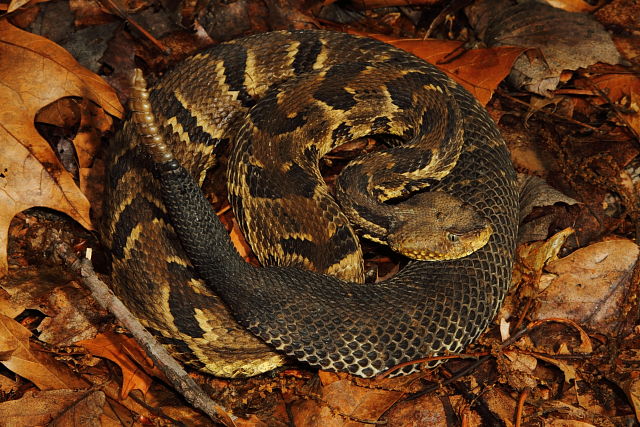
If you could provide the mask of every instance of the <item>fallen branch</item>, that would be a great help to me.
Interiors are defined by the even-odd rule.
[[[55,252],[72,271],[80,276],[83,284],[91,291],[93,296],[98,303],[116,317],[119,322],[128,329],[147,354],[165,375],[173,387],[194,407],[202,411],[215,421],[221,422],[227,426],[235,426],[236,417],[234,416],[222,406],[215,403],[186,372],[180,365],[155,339],[140,323],[108,287],[105,283],[98,278],[93,268],[91,261],[87,258],[79,259],[68,245],[64,243],[58,243],[55,247]]]

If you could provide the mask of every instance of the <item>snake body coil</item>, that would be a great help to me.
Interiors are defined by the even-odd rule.
[[[458,351],[477,337],[494,317],[509,287],[517,221],[517,196],[514,173],[507,150],[494,123],[474,98],[434,67],[408,53],[370,39],[323,31],[299,31],[261,34],[217,46],[188,59],[166,74],[151,91],[150,101],[159,120],[160,131],[182,168],[157,171],[140,145],[132,122],[118,134],[110,163],[104,239],[113,253],[114,290],[136,315],[184,361],[213,374],[229,377],[258,374],[283,363],[264,341],[284,353],[324,369],[343,370],[367,378],[404,361]],[[335,144],[367,134],[382,134],[409,142],[394,149],[407,154],[406,161],[387,160],[364,175],[370,177],[383,168],[390,177],[382,186],[369,179],[361,185],[386,194],[381,200],[430,185],[429,191],[445,192],[467,203],[488,220],[493,232],[487,244],[465,258],[437,262],[411,261],[393,278],[376,284],[361,284],[361,256],[349,225],[342,220],[312,164]],[[230,159],[229,192],[235,213],[252,245],[268,227],[280,232],[256,251],[264,264],[281,263],[287,266],[254,268],[237,255],[225,232],[198,189],[219,148],[238,140]],[[356,205],[350,206],[369,222],[386,222]],[[432,171],[427,180],[403,181],[425,168]],[[302,227],[289,213],[298,210],[307,219]],[[436,135],[425,144],[410,145],[425,135]],[[436,96],[424,104],[419,92]],[[301,269],[308,268],[337,275],[333,277]],[[324,219],[316,233],[306,232]],[[326,144],[307,140],[316,135]]]

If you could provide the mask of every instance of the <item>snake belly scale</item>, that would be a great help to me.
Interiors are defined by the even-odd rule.
[[[517,222],[517,195],[514,172],[506,146],[489,115],[469,93],[431,65],[403,51],[371,39],[324,31],[298,31],[261,34],[215,46],[178,64],[152,87],[149,100],[159,121],[161,133],[191,184],[159,184],[158,171],[140,145],[133,123],[127,121],[115,140],[109,167],[103,239],[112,252],[113,290],[145,325],[184,362],[211,374],[229,377],[254,375],[283,364],[283,353],[318,367],[370,377],[402,362],[459,351],[481,333],[496,314],[510,283]],[[414,190],[429,185],[428,190],[447,193],[465,202],[489,221],[492,232],[487,244],[464,258],[436,262],[410,261],[396,276],[376,284],[362,284],[361,253],[350,226],[342,221],[312,164],[335,144],[366,134],[390,134],[408,142],[412,161],[387,161],[387,172],[405,177],[429,164],[432,175],[421,184],[401,184],[400,188]],[[260,219],[256,211],[271,212],[282,232],[265,252],[254,249],[266,267],[256,268],[244,262],[235,252],[222,225],[211,212],[188,212],[176,219],[174,210],[204,199],[197,187],[215,161],[215,153],[238,140],[230,157],[229,192],[234,211],[252,245],[274,221]],[[254,146],[251,141],[276,135],[286,143],[287,135],[310,136],[325,133],[333,143],[320,146],[306,139],[281,145]],[[328,222],[313,236],[289,217],[288,204],[299,210],[311,226],[321,218]],[[432,108],[424,108],[415,94],[415,81],[437,98],[428,102],[445,116],[434,117]],[[366,80],[375,81],[376,102],[358,112],[367,99]],[[437,136],[417,151],[409,144],[424,132]],[[313,185],[295,185],[292,177],[310,175]],[[285,180],[266,173],[268,162],[285,174]],[[279,190],[269,184],[279,179],[286,186]],[[197,230],[192,229],[206,217],[212,220]],[[186,241],[182,229],[188,229],[194,242]],[[189,193],[184,200],[175,196],[182,191]],[[297,152],[282,148],[298,144]]]

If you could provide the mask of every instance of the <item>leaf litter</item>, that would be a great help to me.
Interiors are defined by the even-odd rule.
[[[362,425],[385,422],[390,425],[532,425],[621,425],[635,421],[639,410],[640,333],[636,297],[639,277],[637,238],[638,201],[638,77],[631,67],[618,65],[618,53],[635,66],[633,21],[613,18],[635,10],[632,3],[616,0],[598,10],[578,1],[557,1],[554,5],[584,14],[585,20],[602,24],[567,24],[551,29],[577,46],[589,45],[581,34],[588,25],[629,30],[612,32],[616,48],[605,40],[600,54],[581,64],[550,61],[555,50],[567,60],[566,49],[547,50],[525,34],[514,47],[468,49],[473,45],[465,18],[474,21],[472,9],[452,12],[431,34],[440,40],[422,40],[428,26],[416,25],[421,19],[439,13],[441,5],[372,9],[363,2],[357,14],[347,13],[342,27],[391,42],[441,66],[485,103],[503,131],[518,171],[537,175],[554,189],[539,184],[524,219],[530,230],[519,247],[513,288],[493,326],[464,354],[435,369],[400,378],[363,380],[340,374],[314,373],[300,365],[254,379],[224,380],[193,373],[215,399],[241,418],[238,425]],[[82,251],[92,238],[53,212],[27,208],[41,205],[68,214],[86,228],[90,225],[88,197],[98,217],[101,198],[101,142],[109,136],[112,119],[123,114],[113,90],[73,63],[72,58],[52,42],[19,30],[0,17],[0,47],[15,57],[11,65],[0,66],[0,81],[22,97],[5,99],[19,115],[3,113],[0,123],[11,150],[0,152],[0,184],[11,200],[0,207],[10,243],[9,258],[0,254],[10,274],[0,281],[1,347],[0,416],[14,425],[83,424],[77,415],[86,412],[89,425],[120,425],[123,419],[133,419],[135,425],[161,425],[177,421],[190,425],[209,425],[208,420],[186,405],[159,381],[140,352],[106,342],[128,341],[99,309],[90,315],[93,305],[81,303],[90,300],[48,254],[57,238]],[[193,16],[190,11],[153,9],[154,19],[140,19],[158,42],[151,44],[138,32],[114,26],[106,48],[83,56],[87,66],[115,84],[122,100],[135,51],[151,71],[162,72],[168,65],[201,45],[251,32],[290,27],[316,26],[324,3],[305,6],[293,0],[268,5],[248,0],[239,8],[231,2]],[[515,63],[529,63],[543,59],[555,72],[519,90],[503,82]],[[91,27],[120,18],[77,0],[72,4],[76,23]],[[211,196],[229,229],[236,229],[234,241],[251,257],[224,202],[223,193]],[[24,26],[37,17],[39,5],[14,3],[13,18]],[[373,259],[388,265],[378,272],[397,270],[398,259],[372,244],[365,247]],[[198,22],[198,33],[189,33],[174,23],[160,28],[157,23],[177,17]],[[337,152],[327,165],[327,182],[332,180],[345,153]],[[28,418],[17,409],[24,405],[45,408]],[[507,7],[495,6],[493,15],[516,19]],[[158,57],[158,44],[177,48],[171,56]],[[548,24],[532,13],[525,29]],[[556,19],[569,16],[545,6],[535,6]],[[99,271],[109,273],[98,253],[94,261]],[[52,66],[45,80],[39,72],[41,64]],[[149,3],[139,2],[134,11],[149,9]],[[493,30],[509,36],[504,23]],[[66,233],[46,233],[40,230],[70,229]],[[84,338],[85,348],[69,346]],[[63,64],[69,72],[61,73],[56,64]],[[589,65],[600,60],[611,65]],[[550,97],[542,102],[536,92]],[[246,10],[256,13],[248,20]],[[334,4],[334,12],[345,4]]]

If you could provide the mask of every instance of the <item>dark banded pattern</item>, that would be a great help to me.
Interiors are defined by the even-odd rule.
[[[323,369],[340,370],[367,377],[405,361],[460,351],[484,330],[497,311],[509,287],[517,221],[515,177],[504,142],[485,110],[463,89],[432,66],[407,53],[375,40],[322,31],[299,31],[262,34],[216,46],[184,61],[166,74],[152,90],[150,99],[162,134],[182,169],[151,174],[147,157],[137,148],[139,138],[128,123],[115,139],[112,152],[103,238],[113,252],[113,289],[150,330],[187,363],[215,375],[230,377],[256,375],[284,363],[283,353]],[[380,283],[363,285],[362,252],[350,225],[319,175],[317,160],[336,145],[365,135],[377,135],[395,145],[388,151],[370,153],[348,165],[336,185],[347,214],[359,219],[367,235],[380,242],[389,238],[384,233],[406,221],[381,214],[387,204],[427,217],[444,218],[482,213],[493,231],[486,245],[462,259],[435,262],[411,261],[397,276]],[[208,208],[198,188],[221,146],[233,141],[228,180],[230,199],[245,236],[267,268],[253,268],[238,257],[229,241],[225,230]],[[449,196],[437,203],[456,206],[454,214],[445,215],[431,206],[416,205],[417,196],[401,203],[382,203],[425,188]],[[189,218],[211,218],[210,225],[192,230]],[[430,230],[417,229],[409,237],[428,235]],[[194,236],[186,245],[184,235]],[[163,180],[163,193],[156,178]],[[270,230],[276,237],[263,237]],[[173,181],[164,175],[176,173]]]

